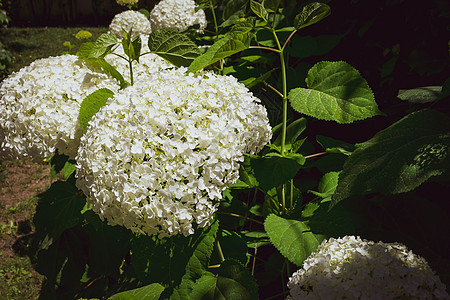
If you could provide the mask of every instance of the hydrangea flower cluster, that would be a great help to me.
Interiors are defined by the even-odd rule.
[[[134,35],[148,35],[152,32],[150,22],[145,15],[137,11],[128,10],[115,15],[109,27],[109,31],[115,34],[119,38],[123,38],[123,33],[122,29],[128,32],[131,28]]]
[[[75,55],[64,55],[62,56],[39,59],[6,78],[1,84],[0,89],[0,144],[3,155],[17,158],[26,156],[30,156],[37,159],[42,159],[54,153],[56,148],[61,153],[73,158],[75,157],[78,145],[77,132],[77,120],[80,104],[85,97],[99,88],[107,88],[116,92],[119,88],[118,82],[105,74],[94,71],[79,61]]]
[[[408,250],[404,245],[397,243],[377,243],[352,236],[346,236],[338,239],[331,238],[320,245],[315,253],[311,254],[304,262],[303,268],[294,273],[288,283],[290,294],[286,299],[450,299],[444,285],[431,269],[426,261],[421,257]]]
[[[155,31],[162,28],[170,28],[182,31],[189,27],[197,24],[200,26],[199,31],[203,32],[207,25],[206,16],[203,10],[201,9],[196,12],[195,9],[196,5],[194,0],[162,0],[153,8],[150,14],[150,19],[152,30]]]
[[[186,68],[179,68],[154,73],[117,94],[96,114],[90,122],[86,133],[82,138],[77,161],[77,186],[87,195],[93,210],[111,225],[122,225],[134,232],[149,235],[158,234],[159,238],[178,234],[191,235],[196,227],[201,228],[209,224],[217,208],[224,189],[239,178],[239,162],[243,161],[245,153],[255,154],[271,139],[271,132],[266,110],[244,85],[240,84],[234,77],[216,75],[212,73],[185,74]]]
[[[132,5],[134,5],[138,3],[138,0],[116,0],[116,3],[123,6]]]

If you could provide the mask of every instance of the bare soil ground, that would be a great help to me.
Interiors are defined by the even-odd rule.
[[[20,161],[4,161],[0,162],[0,299],[37,299],[39,295],[40,287],[44,279],[43,276],[35,272],[28,257],[26,255],[27,242],[33,233],[33,217],[38,199],[37,195],[50,186],[50,168],[49,164],[40,164],[27,160]]]

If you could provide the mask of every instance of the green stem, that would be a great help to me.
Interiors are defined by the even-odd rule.
[[[284,156],[285,154],[286,131],[287,127],[287,108],[288,110],[287,101],[287,85],[286,68],[283,49],[281,45],[274,29],[271,30],[273,34],[279,50],[278,50],[280,57],[281,70],[283,90],[282,91],[282,107],[283,111],[282,120],[281,145],[281,155]],[[283,210],[283,212],[286,212],[286,195],[285,184],[282,184],[281,199]]]
[[[218,252],[218,253],[221,263],[226,260],[225,259],[220,245],[220,244],[217,237],[216,237],[215,241],[215,245]]]
[[[212,1],[213,0],[211,0],[209,1],[213,17],[215,29],[215,37],[216,35],[215,39],[217,42],[218,36],[218,29],[216,17],[213,4]]]
[[[133,74],[132,64],[132,60],[129,60],[130,76],[131,85],[135,84],[134,83]]]

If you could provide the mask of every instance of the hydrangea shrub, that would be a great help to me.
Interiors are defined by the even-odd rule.
[[[128,10],[115,15],[109,26],[109,31],[114,34],[119,38],[123,38],[123,29],[127,32],[132,31],[134,35],[149,35],[152,31],[150,22],[145,15],[137,11]]]
[[[305,260],[302,268],[295,272],[289,280],[288,285],[291,294],[286,299],[450,299],[445,289],[439,278],[431,269],[425,259],[415,254],[402,244],[394,243],[373,242],[352,236],[346,236],[342,238],[331,238],[322,242],[314,253]]]
[[[136,232],[150,235],[157,234],[160,238],[177,234],[191,235],[196,227],[204,227],[209,224],[225,189],[239,178],[239,162],[243,162],[245,153],[255,154],[270,140],[271,132],[265,109],[249,91],[233,77],[216,75],[212,73],[185,74],[185,67],[155,73],[117,94],[95,115],[89,124],[86,134],[82,137],[80,149],[77,159],[77,186],[87,195],[93,210],[112,225],[122,225]]]
[[[205,14],[202,9],[195,11],[196,4],[194,0],[163,0],[156,4],[150,13],[150,21],[152,30],[155,31],[162,28],[170,28],[182,31],[191,26],[198,24],[201,33],[206,27],[207,23]]]
[[[18,158],[28,156],[38,159],[42,159],[53,154],[56,149],[61,153],[73,158],[75,157],[78,146],[79,139],[76,122],[80,105],[85,97],[99,88],[107,88],[116,92],[119,88],[119,84],[113,79],[104,74],[94,70],[78,60],[75,55],[64,55],[60,56],[39,59],[6,78],[0,85],[0,142],[3,155]]]

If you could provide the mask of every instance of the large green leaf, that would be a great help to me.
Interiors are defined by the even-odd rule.
[[[118,41],[115,35],[116,34],[108,34],[104,33],[96,40],[87,58],[92,59],[102,58],[111,51],[112,47],[118,43]]]
[[[151,33],[149,37],[148,44],[151,51],[178,67],[181,66],[189,66],[194,59],[200,55],[200,52],[196,44],[189,39],[186,35],[181,33],[174,29],[167,28],[163,28]]]
[[[196,282],[193,290],[189,298],[193,300],[202,299],[202,300],[237,299],[243,300],[258,299],[258,287],[255,280],[250,273],[249,270],[236,261],[232,260],[226,260],[222,262],[217,275],[207,272]]]
[[[188,72],[195,72],[204,68],[220,60],[249,48],[251,40],[253,39],[253,34],[250,32],[253,28],[254,24],[254,20],[250,18],[233,26],[230,32],[211,46],[206,52],[195,59],[188,68]]]
[[[304,157],[300,155],[300,157],[294,157],[295,154],[290,154],[284,157],[277,153],[271,153],[263,157],[253,158],[251,160],[251,165],[254,171],[255,176],[262,188],[267,191],[274,187],[277,187],[282,184],[287,182],[295,176],[304,163]]]
[[[331,9],[328,5],[323,3],[314,2],[307,5],[303,8],[302,12],[295,17],[294,24],[295,29],[298,30],[304,27],[309,26],[318,22],[326,17],[331,13]]]
[[[389,127],[379,132],[370,140],[358,145],[356,149],[347,160],[339,177],[338,186],[333,197],[334,204],[350,196],[373,192],[380,192],[386,194],[392,194],[406,192],[414,189],[433,176],[439,175],[449,171],[450,119],[447,115],[431,110],[423,110],[410,114]]]
[[[380,114],[372,92],[365,79],[363,79],[357,70],[347,63],[342,61],[334,62],[323,61],[316,64],[309,70],[306,80],[308,88],[295,88],[290,91],[288,97],[292,106],[296,111],[319,119],[338,122],[339,123],[351,123],[355,121],[365,119]]]
[[[89,122],[94,115],[98,112],[101,107],[105,105],[108,99],[114,97],[114,92],[106,88],[101,89],[97,90],[87,96],[82,102],[80,106],[80,109],[78,117],[79,125],[83,132],[86,132],[87,127]]]
[[[195,247],[186,265],[184,274],[181,279],[181,283],[174,290],[169,299],[187,299],[193,288],[194,282],[200,278],[205,273],[208,268],[209,261],[214,247],[214,242],[218,229],[219,222],[215,221],[209,228],[204,229],[202,234],[196,237],[193,244]]]
[[[152,283],[152,284],[139,288],[132,290],[127,291],[116,294],[109,298],[111,300],[155,300],[159,299],[162,292],[163,292],[164,288],[163,286],[157,283]]]
[[[55,181],[47,191],[40,195],[38,205],[36,209],[36,213],[33,220],[36,228],[36,240],[39,241],[39,245],[41,249],[46,249],[51,245],[53,241],[57,240],[66,229],[73,227],[81,222],[82,218],[81,211],[85,203],[85,197],[74,185],[68,182]]]
[[[322,235],[317,235],[312,233],[310,228],[304,223],[300,221],[287,219],[271,214],[265,219],[264,226],[272,244],[279,250],[282,255],[298,266],[302,265],[303,261],[314,251],[316,250],[318,246],[324,238]]]

